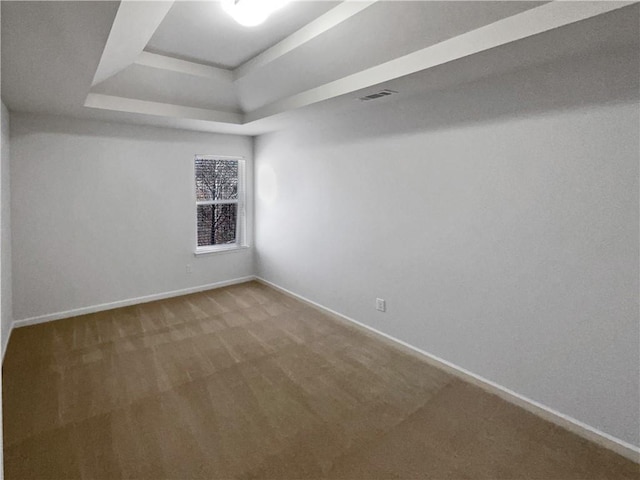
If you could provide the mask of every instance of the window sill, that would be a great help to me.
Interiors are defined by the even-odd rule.
[[[234,245],[230,246],[224,246],[209,248],[202,248],[198,249],[194,252],[194,256],[206,255],[215,254],[229,253],[247,249],[251,247],[247,246],[241,246]]]

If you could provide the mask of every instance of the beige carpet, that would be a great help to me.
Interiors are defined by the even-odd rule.
[[[3,369],[5,479],[107,479],[124,478],[291,479],[332,478],[359,479],[461,479],[536,478],[541,479],[640,478],[638,465],[542,420],[529,413],[429,365],[420,358],[253,281],[232,287],[18,329],[12,333]]]

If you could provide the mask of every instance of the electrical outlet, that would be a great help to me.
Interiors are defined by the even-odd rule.
[[[376,298],[376,310],[383,312],[387,311],[386,310],[386,302],[385,300],[380,298]]]
[[[191,274],[192,272],[192,266],[189,264],[187,264],[186,267],[186,272],[187,274]]]

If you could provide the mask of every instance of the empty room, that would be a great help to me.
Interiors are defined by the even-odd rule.
[[[640,479],[640,2],[628,1],[174,0],[1,1],[0,305],[2,361],[0,477],[10,480],[221,479],[416,479]]]

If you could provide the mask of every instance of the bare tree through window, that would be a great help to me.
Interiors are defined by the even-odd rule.
[[[238,234],[239,166],[238,160],[219,159],[204,157],[196,157],[195,164],[195,174],[197,209],[197,246],[202,247],[237,243]]]

